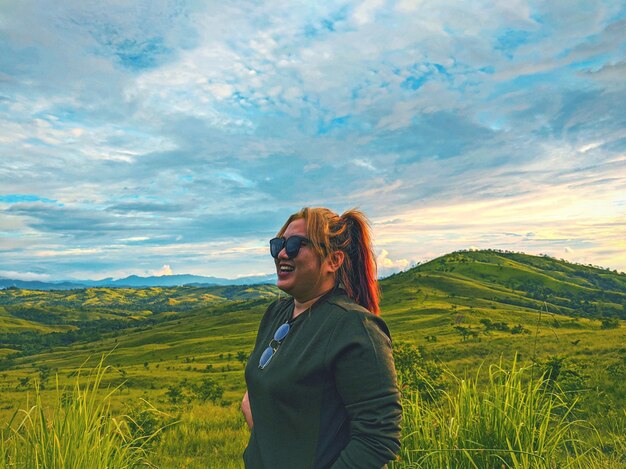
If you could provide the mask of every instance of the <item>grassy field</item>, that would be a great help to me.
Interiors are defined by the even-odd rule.
[[[0,290],[0,428],[5,428],[17,408],[26,408],[27,397],[32,400],[37,382],[44,386],[39,395],[43,402],[55,402],[56,377],[61,388],[76,382],[75,369],[94,367],[105,353],[110,367],[100,380],[103,387],[117,390],[109,397],[112,415],[127,415],[144,408],[146,401],[160,411],[152,424],[168,425],[150,449],[149,461],[160,467],[241,467],[240,457],[248,432],[237,408],[244,390],[243,365],[252,347],[260,317],[270,301],[279,293],[271,286],[201,288],[97,289],[45,292],[14,289]],[[534,379],[547,369],[569,397],[576,400],[571,415],[588,423],[580,435],[604,457],[598,464],[619,464],[624,452],[626,385],[626,329],[625,325],[626,275],[590,266],[580,266],[545,257],[490,251],[453,253],[382,281],[382,314],[390,328],[395,344],[415,346],[423,360],[442,370],[441,382],[450,397],[460,390],[459,378],[474,377],[479,389],[489,388],[489,373],[477,375],[477,369],[488,370],[491,364],[512,364],[515,358],[521,366],[535,365]],[[211,382],[223,390],[219,398],[201,400],[197,391],[203,382]]]

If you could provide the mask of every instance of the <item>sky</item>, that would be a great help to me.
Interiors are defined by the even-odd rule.
[[[339,212],[358,206],[371,220],[380,275],[385,275],[456,250],[491,248],[538,254],[626,271],[626,4],[621,1],[382,1],[70,1],[54,2],[25,0],[0,2],[0,277],[35,280],[120,278],[129,275],[196,274],[234,278],[274,271],[267,245],[289,215],[304,206],[325,206]]]

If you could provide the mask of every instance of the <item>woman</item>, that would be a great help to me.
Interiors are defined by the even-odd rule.
[[[325,208],[305,208],[290,217],[269,245],[277,270],[277,286],[291,297],[277,300],[269,307],[261,321],[255,347],[244,371],[248,388],[241,406],[252,433],[244,457],[246,468],[316,468],[381,468],[397,454],[399,447],[401,409],[392,355],[389,331],[379,314],[376,268],[367,220],[361,212],[352,209],[340,216]]]

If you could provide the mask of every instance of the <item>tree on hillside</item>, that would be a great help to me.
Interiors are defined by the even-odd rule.
[[[38,367],[39,379],[39,385],[41,389],[45,389],[45,384],[48,379],[51,372],[51,370],[49,366],[44,364],[45,365],[41,365]]]
[[[400,389],[402,393],[419,392],[422,398],[431,401],[436,399],[440,393],[445,387],[442,377],[443,371],[442,367],[432,361],[428,361],[424,359],[422,354],[418,348],[412,344],[396,343],[393,348],[394,361]]]
[[[469,340],[467,339],[471,337],[473,338],[477,338],[478,336],[478,332],[471,329],[472,328],[456,325],[458,326],[454,326],[454,328],[462,337],[462,341],[464,341]]]
[[[18,383],[19,383],[16,389],[23,388],[28,388],[30,385],[30,379],[32,379],[28,376],[24,377],[18,378]]]
[[[169,385],[167,393],[166,391],[166,396],[170,402],[170,403],[174,404],[178,404],[184,401],[184,397],[181,386],[177,385]]]
[[[142,401],[140,405],[129,406],[126,413],[126,420],[128,425],[128,429],[133,439],[141,442],[141,446],[154,446],[161,438],[162,434],[161,430],[165,427],[165,415],[159,411],[146,401]]]
[[[526,329],[523,325],[519,324],[518,324],[511,329],[511,333],[514,334],[529,334],[531,333],[530,330]]]
[[[539,367],[544,378],[546,387],[551,390],[557,386],[568,396],[575,400],[578,393],[586,387],[587,376],[584,373],[580,365],[563,356],[550,356],[536,363]]]
[[[224,391],[223,387],[218,384],[213,378],[207,377],[197,384],[193,384],[190,388],[196,398],[202,402],[207,402],[205,401],[210,400],[214,403],[218,400],[223,396]]]
[[[495,322],[487,318],[482,318],[484,319],[480,319],[480,323],[484,326],[486,334],[494,330],[503,331],[508,331],[511,329],[506,322]]]
[[[605,318],[603,319],[602,319],[600,328],[605,330],[608,329],[614,329],[619,327],[619,322],[617,318]]]
[[[242,351],[238,351],[236,357],[237,360],[242,363],[243,366],[245,367],[246,362],[248,358],[248,357],[246,353]]]

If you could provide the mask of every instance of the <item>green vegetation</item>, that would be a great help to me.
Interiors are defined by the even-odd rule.
[[[108,391],[103,395],[99,392],[106,369],[101,363],[91,372],[85,384],[81,384],[79,373],[71,390],[64,390],[57,387],[53,405],[44,405],[41,392],[36,387],[35,394],[35,403],[31,406],[27,403],[26,409],[15,413],[13,418],[0,434],[0,468],[83,468],[112,467],[116,468],[135,467],[147,461],[145,447],[161,429],[155,429],[152,435],[133,436],[128,424],[129,418],[115,418],[110,413],[110,396],[116,389]]]
[[[150,462],[158,467],[175,469],[183,467],[189,469],[204,469],[208,468],[231,469],[243,467],[242,454],[248,441],[249,433],[238,405],[222,407],[211,404],[197,404],[183,409],[178,423],[166,431]]]
[[[586,444],[575,447],[591,462],[624,461],[626,381],[625,275],[591,266],[580,266],[545,257],[493,251],[470,251],[453,253],[382,280],[382,313],[392,333],[399,377],[410,413],[416,402],[420,404],[418,417],[446,423],[462,397],[463,385],[482,413],[494,391],[489,376],[479,375],[475,370],[518,360],[521,368],[513,370],[524,393],[545,373],[542,393],[555,396],[550,404],[557,417],[567,413],[568,433],[563,438],[572,449],[576,434]],[[146,431],[166,425],[161,438],[153,440],[149,460],[159,467],[240,467],[240,456],[248,436],[238,408],[244,391],[243,366],[252,348],[261,315],[278,291],[272,286],[200,288],[98,289],[39,292],[15,289],[0,290],[0,428],[6,428],[16,408],[26,407],[26,396],[33,393],[37,382],[42,402],[54,402],[57,377],[60,388],[72,385],[78,367],[97,367],[96,357],[108,353],[109,372],[102,376],[101,386],[118,391],[108,396],[111,414],[148,422],[140,427]],[[560,448],[553,453],[560,463],[571,457]],[[149,401],[165,415],[144,409]],[[459,380],[453,377],[473,376],[471,380]],[[404,453],[403,461],[416,461]],[[585,426],[571,423],[584,420]]]
[[[586,422],[577,419],[575,415],[575,401],[571,402],[558,386],[548,385],[549,379],[544,376],[530,378],[530,368],[520,368],[514,360],[509,369],[494,365],[489,366],[487,385],[478,387],[478,378],[457,380],[454,392],[443,394],[441,402],[427,404],[418,393],[411,393],[404,400],[403,445],[399,460],[392,467],[449,468],[483,468],[492,467],[549,469],[555,467],[568,467],[585,469],[594,467],[601,468],[618,467],[619,461],[606,456],[580,437],[593,430]]]
[[[429,295],[448,299],[448,303],[459,306],[495,306],[506,310],[509,305],[525,311],[538,311],[547,308],[550,312],[574,317],[626,319],[626,275],[594,267],[574,265],[547,257],[535,256],[498,251],[461,251],[444,256],[405,272],[389,277],[382,282],[386,300],[395,304],[398,294],[407,294],[418,301]],[[394,299],[388,298],[391,293]]]
[[[230,311],[241,307],[248,308],[255,302],[264,302],[277,296],[277,288],[269,285],[249,286],[184,287],[133,289],[92,288],[79,290],[34,291],[11,288],[0,290],[0,346],[19,351],[11,356],[26,356],[80,342],[95,342],[106,336],[118,336],[131,328],[151,327],[177,318],[179,314],[199,310],[204,314],[222,314],[225,304]]]

